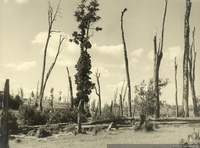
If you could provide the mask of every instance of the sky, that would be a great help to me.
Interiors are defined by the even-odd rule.
[[[143,80],[147,81],[153,77],[153,39],[156,29],[158,38],[160,37],[163,13],[164,9],[164,0],[99,0],[100,8],[98,14],[102,19],[94,25],[104,28],[99,32],[94,32],[92,39],[91,37],[92,49],[88,49],[92,62],[92,81],[96,83],[95,73],[97,70],[101,73],[100,79],[102,103],[110,103],[113,98],[117,88],[120,93],[123,82],[126,78],[124,57],[120,23],[121,13],[125,7],[128,9],[124,16],[124,29],[128,55],[130,75],[132,90],[132,100],[135,96],[134,91],[134,86],[139,84]],[[6,79],[10,79],[10,93],[16,95],[21,86],[24,91],[25,97],[29,97],[32,91],[36,92],[37,84],[41,79],[43,55],[43,51],[46,40],[48,28],[48,21],[47,17],[48,5],[48,0],[0,0],[0,90],[4,90],[4,84]],[[66,67],[68,67],[72,78],[74,97],[76,92],[76,86],[74,83],[74,76],[76,72],[75,66],[80,55],[80,50],[78,46],[73,43],[69,42],[73,31],[77,31],[78,24],[73,16],[78,4],[80,4],[81,0],[61,0],[61,17],[57,18],[53,25],[53,30],[59,30],[61,33],[53,33],[50,42],[47,55],[47,62],[46,73],[54,59],[58,44],[60,34],[65,38],[62,47],[63,49],[51,74],[46,86],[45,96],[49,97],[50,89],[54,88],[55,96],[58,97],[58,92],[62,90],[62,97],[65,101],[69,93],[69,88],[68,77]],[[162,89],[162,95],[160,99],[170,104],[175,104],[174,59],[177,56],[178,70],[178,101],[181,106],[182,99],[182,67],[184,44],[184,17],[186,8],[185,4],[185,0],[168,0],[168,5],[165,26],[163,53],[160,70],[160,77],[164,79],[169,78],[170,83],[166,87]],[[200,44],[200,10],[200,0],[192,0],[192,5],[190,19],[190,23],[191,31],[196,26],[195,45],[197,51],[196,68],[196,79],[195,83],[196,89],[196,94],[200,96],[200,56],[199,52]],[[51,5],[56,8],[59,0],[50,0]],[[94,90],[90,97],[93,100],[99,100]],[[188,103],[192,104],[191,94]]]

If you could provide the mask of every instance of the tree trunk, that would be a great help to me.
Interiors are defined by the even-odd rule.
[[[8,130],[8,107],[9,91],[9,79],[6,79],[4,90],[3,101],[3,108],[1,120],[1,126],[0,130],[1,129],[0,146],[2,146],[4,148],[9,148]]]
[[[126,7],[122,12],[121,17],[121,25],[122,39],[123,44],[124,48],[124,55],[126,70],[127,81],[128,89],[128,102],[129,112],[129,116],[132,117],[131,101],[131,86],[130,79],[129,70],[129,66],[127,52],[125,39],[124,35],[123,22],[123,17],[124,13],[128,10],[127,9]]]
[[[123,116],[123,106],[122,99],[122,95],[121,94],[119,95],[120,99],[120,115]]]
[[[80,100],[78,107],[78,117],[77,121],[78,127],[77,128],[77,132],[80,133],[82,132],[81,122],[82,108],[82,104],[84,103],[81,103],[85,100],[81,99],[83,100]]]
[[[194,27],[193,36],[193,40],[189,53],[189,77],[191,90],[193,103],[194,112],[194,116],[197,117],[199,116],[198,112],[197,101],[195,87],[195,70],[196,56],[197,52],[195,50],[195,44],[194,37],[195,33],[195,29]]]
[[[176,117],[178,117],[178,92],[177,79],[177,70],[178,64],[176,62],[176,56],[175,58],[175,63],[174,61],[175,71],[175,95],[176,109]]]
[[[156,100],[156,118],[159,118],[160,116],[160,104],[159,93],[160,95],[159,90],[160,90],[159,87],[159,71],[161,60],[163,56],[163,51],[162,53],[163,48],[164,32],[165,19],[166,15],[167,7],[167,2],[169,1],[165,0],[164,12],[163,19],[162,23],[161,36],[158,48],[157,50],[157,37],[156,37],[157,35],[154,36],[154,77],[153,75],[154,82],[153,80],[154,84],[154,96]]]
[[[184,115],[185,117],[189,117],[189,113],[188,100],[188,96],[189,92],[188,85],[189,84],[188,81],[189,81],[188,78],[188,66],[189,50],[190,45],[189,40],[189,32],[190,34],[189,20],[191,7],[191,3],[190,0],[186,0],[186,10],[184,24],[184,47],[183,64],[183,99],[182,97],[183,101],[183,107]]]
[[[99,74],[97,69],[96,75],[95,75],[97,80],[98,90],[98,92],[96,87],[95,85],[95,90],[97,95],[99,99],[99,114],[101,117],[101,91],[99,79],[100,77],[100,72]]]
[[[71,76],[70,76],[68,67],[66,67],[68,75],[69,84],[70,90],[70,97],[71,103],[71,107],[72,109],[74,105],[73,100],[73,91],[71,79]]]

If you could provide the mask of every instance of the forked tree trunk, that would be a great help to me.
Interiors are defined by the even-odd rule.
[[[178,117],[178,93],[177,80],[177,72],[178,64],[176,62],[176,56],[175,59],[174,63],[175,71],[175,96],[176,110],[176,117]]]
[[[68,67],[66,67],[68,75],[69,85],[70,90],[69,88],[70,92],[70,99],[71,103],[71,107],[72,109],[74,105],[73,101],[74,103],[73,98],[73,90],[72,85],[71,78]]]
[[[154,92],[154,96],[156,100],[156,118],[159,118],[160,116],[160,107],[159,90],[160,90],[159,87],[159,71],[161,60],[163,56],[163,51],[162,53],[163,48],[164,32],[165,19],[166,15],[167,7],[167,2],[169,1],[165,0],[165,3],[164,12],[162,26],[161,33],[161,37],[159,41],[159,45],[157,49],[157,36],[155,33],[154,40],[154,74],[153,78],[154,82],[153,80]]]
[[[188,100],[189,89],[188,88],[189,81],[188,76],[188,67],[189,51],[190,44],[189,41],[189,35],[190,31],[189,20],[191,7],[191,3],[190,0],[186,0],[186,10],[184,24],[184,47],[183,64],[183,99],[182,97],[183,101],[183,107],[184,115],[185,117],[189,117],[189,113]]]
[[[198,111],[199,111],[197,105],[196,93],[195,88],[195,70],[196,56],[197,52],[195,50],[195,39],[194,37],[195,33],[195,29],[194,27],[193,36],[192,34],[193,39],[191,47],[189,53],[189,77],[191,90],[193,103],[194,112],[194,116],[197,117],[199,116]]]
[[[124,35],[123,22],[123,18],[124,14],[127,10],[127,8],[126,8],[122,11],[121,18],[121,24],[122,40],[124,48],[124,55],[126,70],[127,83],[128,87],[128,104],[129,112],[129,116],[132,117],[131,101],[131,86],[130,79],[129,70],[129,66],[127,52],[125,39]]]
[[[1,129],[0,127],[1,132],[0,143],[0,147],[5,148],[9,148],[8,130],[8,107],[9,91],[9,79],[6,79],[4,90],[3,100],[2,104],[3,102],[3,108],[1,120]]]
[[[98,90],[98,92],[96,87],[95,85],[95,90],[97,97],[98,95],[99,101],[98,103],[99,107],[99,114],[101,117],[101,91],[99,79],[100,77],[100,72],[99,74],[97,69],[96,75],[95,75],[97,80]]]

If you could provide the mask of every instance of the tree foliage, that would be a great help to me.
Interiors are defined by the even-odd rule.
[[[134,91],[136,95],[135,98],[135,104],[140,113],[148,116],[149,115],[154,115],[155,113],[156,105],[156,101],[154,95],[153,83],[153,79],[150,79],[148,83],[144,82],[146,81],[144,79],[140,84],[135,86],[135,91]],[[159,79],[159,92],[160,97],[162,93],[161,90],[160,92],[161,88],[166,87],[166,86],[169,82],[169,79]]]
[[[101,18],[96,14],[99,10],[99,5],[97,0],[92,0],[89,2],[86,0],[82,0],[80,5],[78,5],[78,7],[74,14],[75,20],[79,23],[78,27],[78,31],[74,31],[72,35],[74,39],[70,39],[70,42],[73,42],[79,45],[80,45],[80,51],[81,51],[79,59],[75,67],[77,71],[77,73],[75,76],[75,82],[77,85],[77,92],[75,100],[75,106],[77,107],[79,103],[82,98],[84,100],[82,104],[82,111],[84,111],[84,102],[88,102],[89,100],[88,94],[89,95],[90,95],[95,84],[93,83],[92,82],[90,76],[93,73],[90,71],[91,67],[91,57],[87,51],[88,48],[89,50],[92,46],[90,41],[89,41],[91,37],[92,37],[95,30],[99,31],[103,29],[99,27],[94,28],[94,23],[98,22]]]

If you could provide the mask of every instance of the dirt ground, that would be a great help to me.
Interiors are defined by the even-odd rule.
[[[21,135],[16,138],[9,141],[10,148],[107,148],[107,144],[179,144],[180,140],[183,139],[187,140],[188,135],[193,133],[193,128],[194,126],[196,132],[200,131],[200,122],[199,124],[185,125],[163,125],[151,132],[146,132],[145,130],[141,131],[135,131],[132,129],[120,129],[116,131],[108,131],[110,132],[103,131],[94,136],[90,133],[86,134],[80,134],[75,136],[73,135],[60,134],[54,135],[50,137],[44,138],[29,137],[27,136]]]

